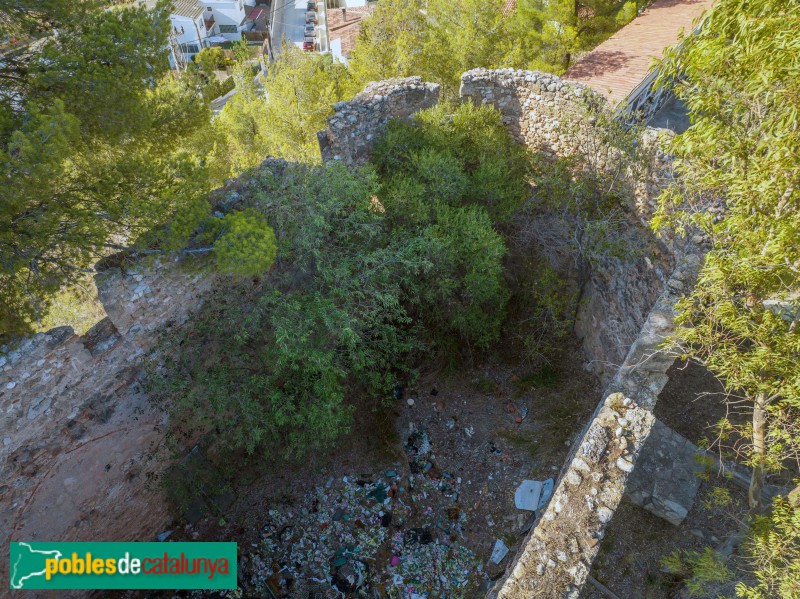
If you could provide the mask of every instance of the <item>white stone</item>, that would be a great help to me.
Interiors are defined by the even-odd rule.
[[[558,549],[555,553],[556,557],[559,561],[566,562],[568,558],[566,553]]]
[[[616,460],[616,466],[621,470],[628,473],[632,471],[634,467],[633,463],[621,457]]]
[[[6,388],[7,389],[9,390],[14,389],[17,384],[15,381],[10,381],[12,382],[7,383]]]
[[[580,457],[576,457],[572,463],[572,467],[577,470],[583,472],[587,473],[591,471],[590,466],[583,460]]]
[[[407,401],[407,405],[409,406],[413,406],[415,404],[415,400],[413,398],[409,398]]]
[[[598,509],[598,517],[601,523],[605,524],[609,522],[613,518],[614,512],[607,507],[603,506]]]
[[[620,426],[624,428],[628,426],[629,424],[629,422],[627,418],[621,418],[623,417],[619,418],[618,417],[617,421]]]
[[[580,474],[574,470],[570,469],[567,473],[565,477],[567,483],[573,486],[577,486],[581,484],[582,478]]]

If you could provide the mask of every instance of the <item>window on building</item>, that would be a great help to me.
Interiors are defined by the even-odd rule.
[[[197,44],[184,44],[184,53],[189,54],[195,54],[199,52],[199,45]]]
[[[220,24],[219,29],[220,33],[237,33],[237,26],[235,25],[224,25]]]

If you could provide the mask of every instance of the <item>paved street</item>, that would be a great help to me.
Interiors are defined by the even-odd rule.
[[[306,0],[273,0],[275,3],[271,33],[274,44],[274,49],[275,53],[279,53],[284,35],[287,42],[302,46],[304,35]]]

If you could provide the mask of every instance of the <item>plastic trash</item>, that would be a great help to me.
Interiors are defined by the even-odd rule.
[[[498,564],[504,559],[509,552],[509,549],[504,542],[500,539],[498,539],[495,544],[491,554],[490,559],[493,563]]]
[[[541,496],[539,502],[538,509],[540,510],[544,508],[551,497],[553,493],[554,485],[554,481],[552,478],[544,481],[542,487]]]
[[[541,481],[527,480],[523,480],[515,492],[515,505],[518,509],[532,511],[536,511],[539,507],[540,500],[542,496],[543,484]]]
[[[157,535],[157,539],[159,542],[163,542],[172,534],[172,530],[168,530]]]

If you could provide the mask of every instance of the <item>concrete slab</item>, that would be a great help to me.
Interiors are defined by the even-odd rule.
[[[661,422],[656,420],[628,482],[625,495],[637,505],[677,526],[685,519],[694,502],[700,483],[699,473],[703,467],[694,457],[702,452],[696,445]]]

